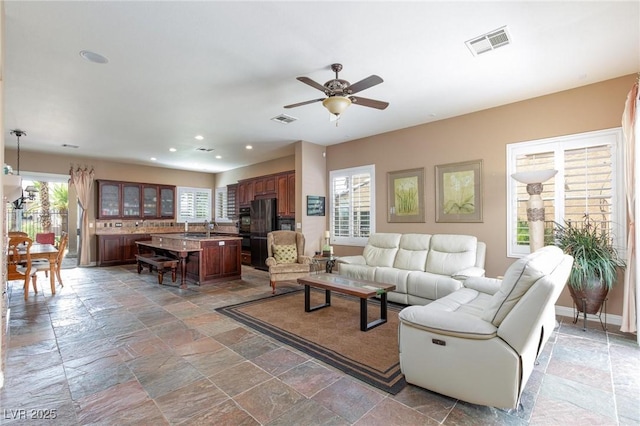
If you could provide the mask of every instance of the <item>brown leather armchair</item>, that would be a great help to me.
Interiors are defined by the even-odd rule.
[[[267,234],[267,243],[268,257],[265,263],[269,268],[270,282],[272,289],[272,293],[275,293],[276,285],[276,281],[287,280],[291,280],[310,275],[310,271],[311,257],[304,255],[305,239],[303,233],[292,231],[274,231]]]

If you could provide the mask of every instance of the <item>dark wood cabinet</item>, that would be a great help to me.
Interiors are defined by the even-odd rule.
[[[278,215],[284,217],[295,217],[295,171],[290,171],[271,175],[263,176],[238,182],[236,190],[236,199],[238,208],[243,207],[249,207],[251,202],[255,198],[277,198]]]
[[[220,281],[229,278],[238,278],[241,274],[241,240],[214,240],[210,241],[204,240],[200,242],[202,251],[190,254],[187,263],[187,278],[194,281],[198,284]]]
[[[238,191],[237,195],[239,202],[239,207],[250,207],[251,202],[254,198],[254,180],[247,180],[245,181],[240,181],[238,184]]]
[[[276,192],[276,176],[272,175],[269,175],[254,179],[254,196],[273,195],[275,196]]]
[[[122,208],[121,213],[123,218],[141,218],[141,185],[132,183],[122,183]]]
[[[151,240],[150,234],[129,234],[127,235],[97,235],[97,262],[98,266],[109,266],[136,263],[135,255],[137,251],[136,241],[146,241]]]
[[[159,185],[158,188],[160,194],[159,217],[162,218],[173,219],[175,216],[175,193],[176,191],[175,186],[163,185]]]
[[[175,186],[126,182],[98,180],[97,184],[98,190],[98,219],[147,219],[164,218],[173,219],[175,215]]]
[[[98,209],[97,214],[99,219],[103,219],[118,218],[122,216],[121,207],[121,184],[117,182],[103,181],[97,181],[98,193]]]
[[[277,196],[278,202],[277,201],[278,215],[282,217],[295,217],[295,172],[286,172],[276,176],[277,186]]]

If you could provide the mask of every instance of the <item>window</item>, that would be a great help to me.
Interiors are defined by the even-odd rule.
[[[176,220],[178,222],[203,222],[211,218],[211,189],[183,187],[177,187],[178,211],[178,216]]]
[[[344,245],[365,245],[370,234],[375,232],[375,165],[332,171],[330,173],[330,216],[330,227],[333,243]]]
[[[526,185],[519,183],[510,177],[512,173],[532,170],[555,169],[559,172],[551,179],[543,183],[542,197],[545,209],[545,244],[553,244],[553,234],[554,222],[582,222],[586,214],[602,229],[608,230],[613,237],[615,246],[623,250],[625,238],[625,205],[623,177],[624,163],[622,149],[622,129],[605,130],[507,145],[507,220],[508,256],[517,257],[529,253],[529,240],[527,216],[527,202],[530,196],[526,191]]]
[[[215,222],[231,222],[229,215],[229,211],[228,196],[227,187],[220,187],[215,189]]]

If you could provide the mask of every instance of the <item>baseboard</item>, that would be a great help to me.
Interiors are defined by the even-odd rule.
[[[608,314],[605,315],[604,311],[602,314],[602,322],[605,322],[609,325],[622,326],[622,319],[620,315]],[[555,306],[555,310],[557,315],[573,318],[575,314],[575,312],[573,308],[561,306]],[[598,320],[597,315],[587,315],[587,320]],[[579,320],[582,320],[583,317],[581,313]]]

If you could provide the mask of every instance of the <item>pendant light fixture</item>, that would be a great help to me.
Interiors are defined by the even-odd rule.
[[[35,196],[37,189],[33,186],[28,186],[26,189],[28,195],[26,196],[24,195],[24,191],[21,191],[21,196],[16,199],[13,203],[14,209],[21,210],[27,200],[31,201],[35,200]],[[16,171],[18,176],[20,175],[20,139],[22,136],[26,136],[26,132],[18,129],[10,130],[10,135],[15,135],[17,139],[17,167]]]

